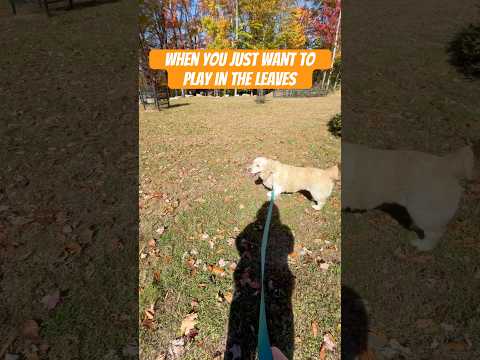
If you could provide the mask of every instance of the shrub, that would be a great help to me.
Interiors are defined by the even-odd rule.
[[[342,125],[341,116],[340,112],[332,117],[328,123],[328,129],[334,136],[341,137]]]
[[[458,33],[450,43],[447,51],[450,56],[450,63],[458,69],[462,73],[469,78],[480,78],[480,25],[475,25],[471,24],[466,28]]]

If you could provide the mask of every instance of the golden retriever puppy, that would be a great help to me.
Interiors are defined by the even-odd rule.
[[[248,169],[251,175],[259,177],[262,181],[264,186],[271,190],[266,195],[270,199],[272,190],[277,199],[281,193],[292,193],[304,190],[308,191],[311,195],[316,204],[311,206],[316,210],[320,210],[324,205],[329,196],[330,196],[334,186],[334,180],[339,180],[339,171],[337,165],[324,170],[310,167],[296,167],[280,163],[279,161],[273,160],[263,157],[256,158]]]
[[[415,226],[423,231],[424,238],[416,237],[410,241],[419,251],[428,251],[434,248],[444,233],[448,224],[455,214],[463,191],[462,180],[472,180],[474,168],[474,154],[471,146],[467,146],[445,156],[438,156],[416,151],[401,151],[372,149],[362,145],[353,144],[342,142],[342,156],[344,160],[342,166],[342,208],[354,210],[369,210],[385,204],[395,204],[403,206],[408,212]]]

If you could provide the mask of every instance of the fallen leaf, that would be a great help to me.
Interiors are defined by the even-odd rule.
[[[233,299],[233,294],[230,292],[226,292],[224,295],[224,297],[228,304],[231,304]]]
[[[155,328],[155,324],[153,320],[149,319],[145,319],[142,321],[142,325],[147,328],[149,329],[153,329]]]
[[[316,321],[313,321],[311,324],[312,333],[315,338],[318,336],[318,325]]]
[[[325,360],[326,358],[326,352],[325,345],[324,347],[322,343],[320,350],[319,357],[320,360]]]
[[[151,248],[152,248],[156,247],[156,241],[154,239],[150,239],[148,242],[148,246]]]
[[[188,335],[189,332],[194,329],[198,321],[197,322],[198,314],[196,313],[192,313],[188,315],[182,320],[180,331],[182,335]]]
[[[467,343],[464,341],[452,341],[448,343],[447,342],[447,346],[448,350],[455,351],[465,351],[467,348]]]
[[[76,254],[80,252],[82,249],[82,248],[78,243],[74,242],[70,242],[65,245],[65,249],[68,253],[72,254]]]
[[[330,265],[331,264],[326,263],[322,263],[319,265],[320,269],[321,269],[325,271],[329,269]]]
[[[297,258],[299,257],[299,253],[295,251],[291,253],[288,255],[288,256],[292,258]]]
[[[166,356],[167,356],[165,352],[163,352],[163,351],[159,353],[155,359],[156,360],[166,360]]]
[[[186,336],[188,340],[189,341],[193,340],[198,334],[199,333],[198,329],[194,328],[190,330],[186,335]]]
[[[152,304],[148,307],[150,308],[145,309],[144,312],[145,319],[152,320],[154,320],[155,315],[155,311],[154,304]]]
[[[332,335],[328,333],[325,333],[323,339],[323,346],[329,351],[334,351],[336,345]]]
[[[194,258],[189,258],[186,263],[187,265],[192,271],[195,270],[195,264],[196,262]]]
[[[154,282],[159,283],[161,279],[161,271],[154,271],[153,276]]]
[[[36,352],[33,352],[25,354],[25,359],[28,360],[39,360],[40,358]]]
[[[225,270],[215,265],[208,265],[207,268],[211,273],[217,276],[223,277],[226,276]]]
[[[35,320],[29,320],[25,321],[22,327],[22,335],[33,342],[40,340],[39,332],[40,328],[38,324]]]
[[[163,198],[164,196],[164,194],[160,192],[156,191],[155,191],[149,196],[152,198]]]
[[[237,263],[233,262],[229,265],[228,269],[232,272],[235,271],[236,267],[237,267]]]
[[[186,342],[184,338],[180,336],[180,338],[175,339],[170,342],[167,351],[167,358],[172,360],[176,360],[181,358],[185,352],[185,348]]]
[[[165,227],[164,226],[160,226],[160,227],[155,230],[155,231],[158,235],[162,235],[165,231]]]
[[[60,292],[58,289],[47,295],[42,298],[41,302],[45,307],[49,311],[54,309],[56,307],[60,300]]]
[[[192,309],[195,310],[198,308],[199,304],[198,300],[196,299],[192,299],[191,304]]]

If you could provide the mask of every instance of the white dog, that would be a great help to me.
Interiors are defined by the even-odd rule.
[[[259,176],[262,181],[264,186],[273,191],[276,199],[282,193],[292,193],[304,190],[308,191],[311,195],[316,204],[311,206],[316,210],[320,210],[324,205],[329,196],[330,196],[334,186],[334,180],[339,180],[339,171],[337,165],[324,170],[307,167],[296,167],[283,164],[278,161],[273,160],[263,157],[258,157],[253,162],[249,168],[250,174]],[[266,194],[270,200],[271,195],[271,190]]]
[[[471,146],[467,146],[443,157],[414,151],[397,151],[372,149],[365,146],[342,142],[342,156],[343,160],[342,175],[342,208],[354,210],[368,210],[378,207],[383,204],[393,203],[405,207],[413,221],[415,226],[424,231],[424,238],[415,237],[411,242],[417,248],[422,251],[427,251],[434,248],[444,233],[448,224],[455,214],[463,191],[461,180],[472,180],[474,168],[474,154]]]

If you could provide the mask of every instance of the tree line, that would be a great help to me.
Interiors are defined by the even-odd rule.
[[[148,53],[151,48],[177,49],[289,49],[310,48],[335,49],[335,66],[337,70],[336,79],[338,80],[341,61],[341,41],[340,30],[341,0],[259,0],[140,0],[139,27],[139,59],[142,81],[151,81],[153,75],[148,67]],[[317,80],[321,80],[321,74],[316,74]]]

